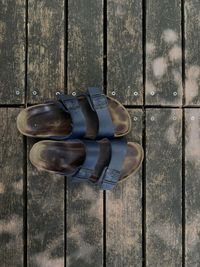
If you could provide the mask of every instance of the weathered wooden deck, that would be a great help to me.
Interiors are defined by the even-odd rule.
[[[143,266],[160,267],[200,267],[200,49],[200,0],[67,0],[0,0],[0,176],[0,267],[136,267]],[[129,110],[133,121],[133,129],[129,139],[142,143],[145,150],[145,160],[140,172],[108,193],[98,191],[87,185],[72,186],[62,177],[38,172],[28,161],[28,152],[34,141],[21,136],[16,128],[16,117],[20,110],[29,105],[42,102],[49,98],[54,98],[57,92],[83,90],[92,85],[103,87],[107,93],[124,103]]]

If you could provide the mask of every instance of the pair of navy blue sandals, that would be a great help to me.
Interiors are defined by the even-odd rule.
[[[129,114],[122,104],[114,99],[107,96],[98,88],[88,88],[87,93],[83,93],[76,96],[68,95],[60,95],[56,101],[51,101],[41,104],[29,107],[21,111],[17,118],[17,125],[20,132],[29,137],[42,138],[43,140],[34,144],[30,152],[30,160],[37,169],[68,176],[72,183],[81,182],[88,182],[93,184],[104,190],[110,190],[114,188],[117,183],[124,180],[140,168],[143,158],[143,150],[139,143],[131,142],[127,142],[124,137],[131,131],[131,119]]]

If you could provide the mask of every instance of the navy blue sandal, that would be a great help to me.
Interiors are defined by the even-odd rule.
[[[118,182],[123,180],[137,171],[141,165],[143,158],[143,149],[139,144],[131,142],[127,143],[125,139],[114,139],[110,140],[106,138],[98,141],[86,140],[79,140],[77,139],[65,141],[51,141],[53,140],[40,141],[33,146],[30,152],[30,159],[33,165],[37,167],[40,170],[56,173],[67,176],[73,184],[74,183],[86,182],[97,186],[101,189],[106,190],[112,190]]]
[[[57,140],[61,140],[79,138],[99,139],[105,137],[111,138],[116,137],[121,137],[127,134],[131,128],[131,122],[130,117],[126,109],[117,101],[107,96],[98,88],[89,88],[86,93],[75,96],[69,95],[60,95],[57,101],[53,101],[29,107],[21,111],[17,119],[17,125],[20,132],[27,136],[41,138],[45,138]]]

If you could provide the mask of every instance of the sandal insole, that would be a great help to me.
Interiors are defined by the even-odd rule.
[[[85,149],[83,144],[72,140],[66,142],[64,141],[51,141],[47,140],[45,141],[41,141],[35,144],[32,148],[30,152],[30,159],[33,165],[39,169],[60,174],[65,174],[66,176],[72,173],[77,170],[77,168],[83,164],[85,157]],[[120,179],[123,179],[127,177],[131,174],[137,171],[141,164],[143,159],[143,150],[141,146],[137,143],[129,142],[128,144],[127,153],[124,161]],[[109,163],[110,157],[108,141],[104,139],[100,141],[100,157],[95,169],[95,173],[91,180],[96,180],[100,175],[104,167]]]
[[[32,137],[37,137],[46,138],[52,136],[66,136],[70,134],[73,126],[70,115],[62,110],[62,108],[56,103],[49,103],[36,105],[22,110],[18,116],[17,121],[17,125],[20,132],[25,135]],[[108,97],[108,105],[109,109],[115,129],[115,137],[119,137],[127,134],[130,130],[131,126],[131,122],[130,117],[128,113],[124,107],[117,101]],[[85,115],[87,127],[86,138],[95,138],[98,127],[98,120],[95,112],[92,110],[85,97],[80,97],[79,99],[84,115]]]

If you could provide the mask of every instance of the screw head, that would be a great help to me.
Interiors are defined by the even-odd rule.
[[[35,89],[32,93],[34,96],[37,95],[37,91]]]
[[[138,96],[138,92],[135,91],[134,94],[134,96]]]
[[[154,121],[155,119],[153,115],[151,118],[151,121]]]
[[[154,90],[153,92],[152,90],[150,94],[152,95],[150,96],[152,96],[156,95],[155,94]]]
[[[177,91],[173,92],[173,96],[177,96],[177,92],[175,92]]]
[[[133,121],[137,121],[138,118],[136,117],[132,118],[135,120]]]
[[[16,95],[20,95],[20,91],[18,90],[15,91]]]
[[[114,91],[113,90],[111,94],[114,96],[116,95],[116,92]]]
[[[72,96],[76,96],[76,92],[72,92]]]

